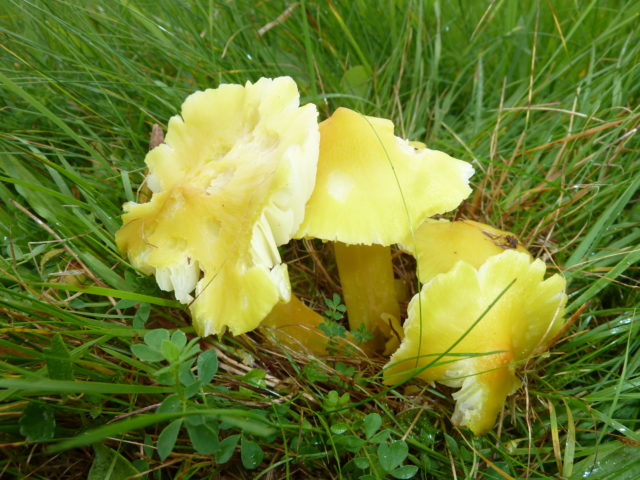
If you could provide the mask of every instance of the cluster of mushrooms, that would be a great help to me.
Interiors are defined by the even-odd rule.
[[[364,351],[391,356],[384,370],[384,383],[395,386],[413,377],[458,388],[452,421],[480,435],[491,429],[507,396],[518,388],[517,365],[545,349],[563,324],[565,280],[557,274],[545,279],[545,262],[533,259],[512,234],[476,222],[436,220],[429,217],[452,211],[470,194],[469,179],[474,172],[470,164],[395,136],[393,122],[340,108],[318,125],[315,104],[300,106],[297,86],[290,77],[280,77],[243,85],[227,84],[190,95],[182,106],[181,115],[171,118],[164,142],[149,152],[145,160],[149,170],[146,183],[152,194],[149,202],[124,204],[123,226],[116,234],[117,245],[139,271],[155,275],[159,287],[189,306],[195,329],[201,337],[228,331],[237,336],[264,325],[277,333],[279,341],[318,356],[327,352],[327,339],[318,327],[324,319],[292,294],[286,264],[282,263],[278,248],[293,239],[312,238],[332,242],[351,330],[363,327],[373,335]],[[415,257],[421,289],[409,303],[404,323],[393,273],[391,244]]]

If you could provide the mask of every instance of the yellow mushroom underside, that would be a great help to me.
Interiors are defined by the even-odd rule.
[[[302,219],[305,203],[313,189],[318,147],[317,113],[313,104],[299,108],[297,88],[291,79],[285,77],[274,80],[262,79],[252,86],[227,85],[191,95],[183,105],[181,115],[170,120],[165,143],[152,150],[145,159],[150,171],[148,182],[153,194],[150,202],[142,204],[126,203],[122,229],[116,235],[118,247],[128,254],[134,266],[146,273],[154,273],[161,288],[174,291],[180,302],[189,302],[196,330],[201,335],[221,333],[228,327],[234,335],[254,329],[278,301],[291,298],[286,266],[281,264],[277,246],[288,241]],[[195,298],[189,295],[195,287]]]
[[[452,419],[456,424],[467,426],[476,434],[484,433],[492,427],[507,395],[513,392],[519,384],[515,371],[517,364],[544,347],[546,341],[558,331],[563,321],[563,310],[566,300],[564,279],[556,274],[544,281],[545,265],[541,260],[532,261],[528,254],[510,250],[489,258],[478,270],[465,262],[458,262],[450,272],[434,277],[411,302],[408,309],[409,318],[404,326],[404,341],[389,361],[384,374],[386,383],[395,384],[415,373],[417,377],[429,382],[437,381],[461,389],[455,394],[456,406]],[[514,283],[480,321],[464,336],[474,323],[515,278]]]

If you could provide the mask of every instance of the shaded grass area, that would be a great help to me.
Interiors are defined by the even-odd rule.
[[[407,446],[403,466],[417,466],[419,478],[579,478],[596,462],[632,479],[640,467],[630,460],[640,444],[638,265],[640,258],[639,153],[640,45],[637,28],[640,6],[634,1],[532,2],[528,7],[511,2],[260,2],[84,2],[7,0],[0,15],[0,252],[0,414],[0,444],[4,454],[0,470],[8,478],[83,478],[101,462],[120,472],[143,472],[151,478],[206,478],[218,474],[233,478],[334,478],[385,477],[380,453],[399,459]],[[171,413],[172,394],[181,382],[159,382],[157,373],[172,362],[133,355],[129,346],[143,343],[145,333],[162,328],[194,338],[187,312],[157,288],[153,279],[138,275],[119,254],[113,241],[123,202],[135,199],[145,173],[143,161],[153,123],[165,126],[186,95],[198,89],[286,74],[297,81],[304,101],[316,103],[324,117],[341,105],[394,120],[397,133],[474,163],[474,193],[455,215],[488,222],[519,234],[530,250],[569,279],[569,326],[550,352],[523,365],[524,387],[510,397],[495,431],[479,439],[449,424],[453,405],[448,388],[409,384],[388,391],[381,386],[380,369],[385,360],[343,355],[320,361],[262,343],[258,335],[202,340],[200,350],[216,350],[219,367],[212,383],[203,383],[191,397],[179,392],[183,413]],[[339,287],[330,252],[319,242],[298,242],[283,249],[295,290],[320,311]],[[208,454],[193,452],[198,419],[187,428],[187,416],[213,418],[210,428],[227,448]],[[174,451],[161,460],[158,451],[167,441],[166,427],[181,418]],[[398,257],[397,276],[410,277],[410,260]],[[75,448],[52,453],[48,446],[70,438]],[[102,427],[93,438],[77,435]],[[148,417],[163,404],[167,414]],[[108,448],[89,447],[97,440]]]

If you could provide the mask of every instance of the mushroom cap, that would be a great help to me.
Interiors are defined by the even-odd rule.
[[[174,291],[177,299],[190,305],[196,331],[201,335],[222,333],[227,327],[235,335],[254,329],[278,301],[290,299],[290,288],[286,266],[282,264],[277,246],[286,243],[297,229],[304,215],[304,206],[313,189],[318,155],[319,136],[316,107],[310,104],[300,107],[296,84],[290,77],[260,79],[254,84],[239,85],[227,84],[190,95],[182,106],[181,115],[170,118],[165,142],[149,152],[145,160],[149,170],[147,182],[153,194],[149,202],[140,204],[131,202],[124,205],[123,226],[116,234],[117,246],[127,254],[135,267],[148,274],[155,273],[158,284],[164,291]],[[190,294],[195,289],[195,300]]]
[[[438,274],[447,272],[459,261],[465,261],[477,269],[490,257],[499,254],[508,249],[513,249],[525,253],[529,253],[514,234],[493,227],[482,223],[469,220],[453,221],[428,219],[411,235],[405,238],[400,244],[400,248],[415,257],[418,263],[417,273],[421,282],[426,283]]]
[[[366,116],[345,108],[339,108],[326,120],[320,123],[320,155],[315,189],[307,205],[304,221],[296,234],[296,238],[311,237],[351,244],[373,244],[390,245],[398,242],[430,216],[452,210],[458,206],[471,192],[468,182],[474,170],[469,163],[454,159],[442,152],[413,146],[407,141],[395,136],[393,123],[385,119]]]
[[[546,266],[541,260],[532,261],[528,254],[510,249],[489,258],[479,269],[461,260],[449,272],[437,275],[413,298],[408,307],[408,318],[404,326],[404,340],[387,365],[384,373],[385,383],[394,385],[414,374],[427,382],[437,381],[462,389],[453,395],[457,401],[453,419],[454,423],[467,426],[476,434],[484,433],[492,427],[507,395],[513,392],[520,383],[514,373],[518,362],[545,348],[547,341],[561,328],[566,300],[564,278],[556,273],[544,281]],[[473,325],[515,278],[515,281],[477,324]]]
[[[283,344],[294,350],[303,353],[313,353],[319,355],[326,355],[329,340],[319,327],[325,321],[323,317],[307,306],[295,295],[291,295],[291,299],[288,303],[281,302],[275,305],[273,309],[261,323],[261,327],[269,338],[273,339],[275,343]]]

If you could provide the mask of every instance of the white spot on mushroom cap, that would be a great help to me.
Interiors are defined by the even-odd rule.
[[[355,183],[351,177],[339,171],[334,171],[328,176],[327,189],[330,196],[340,203],[344,203],[348,197],[350,192],[355,187]]]

